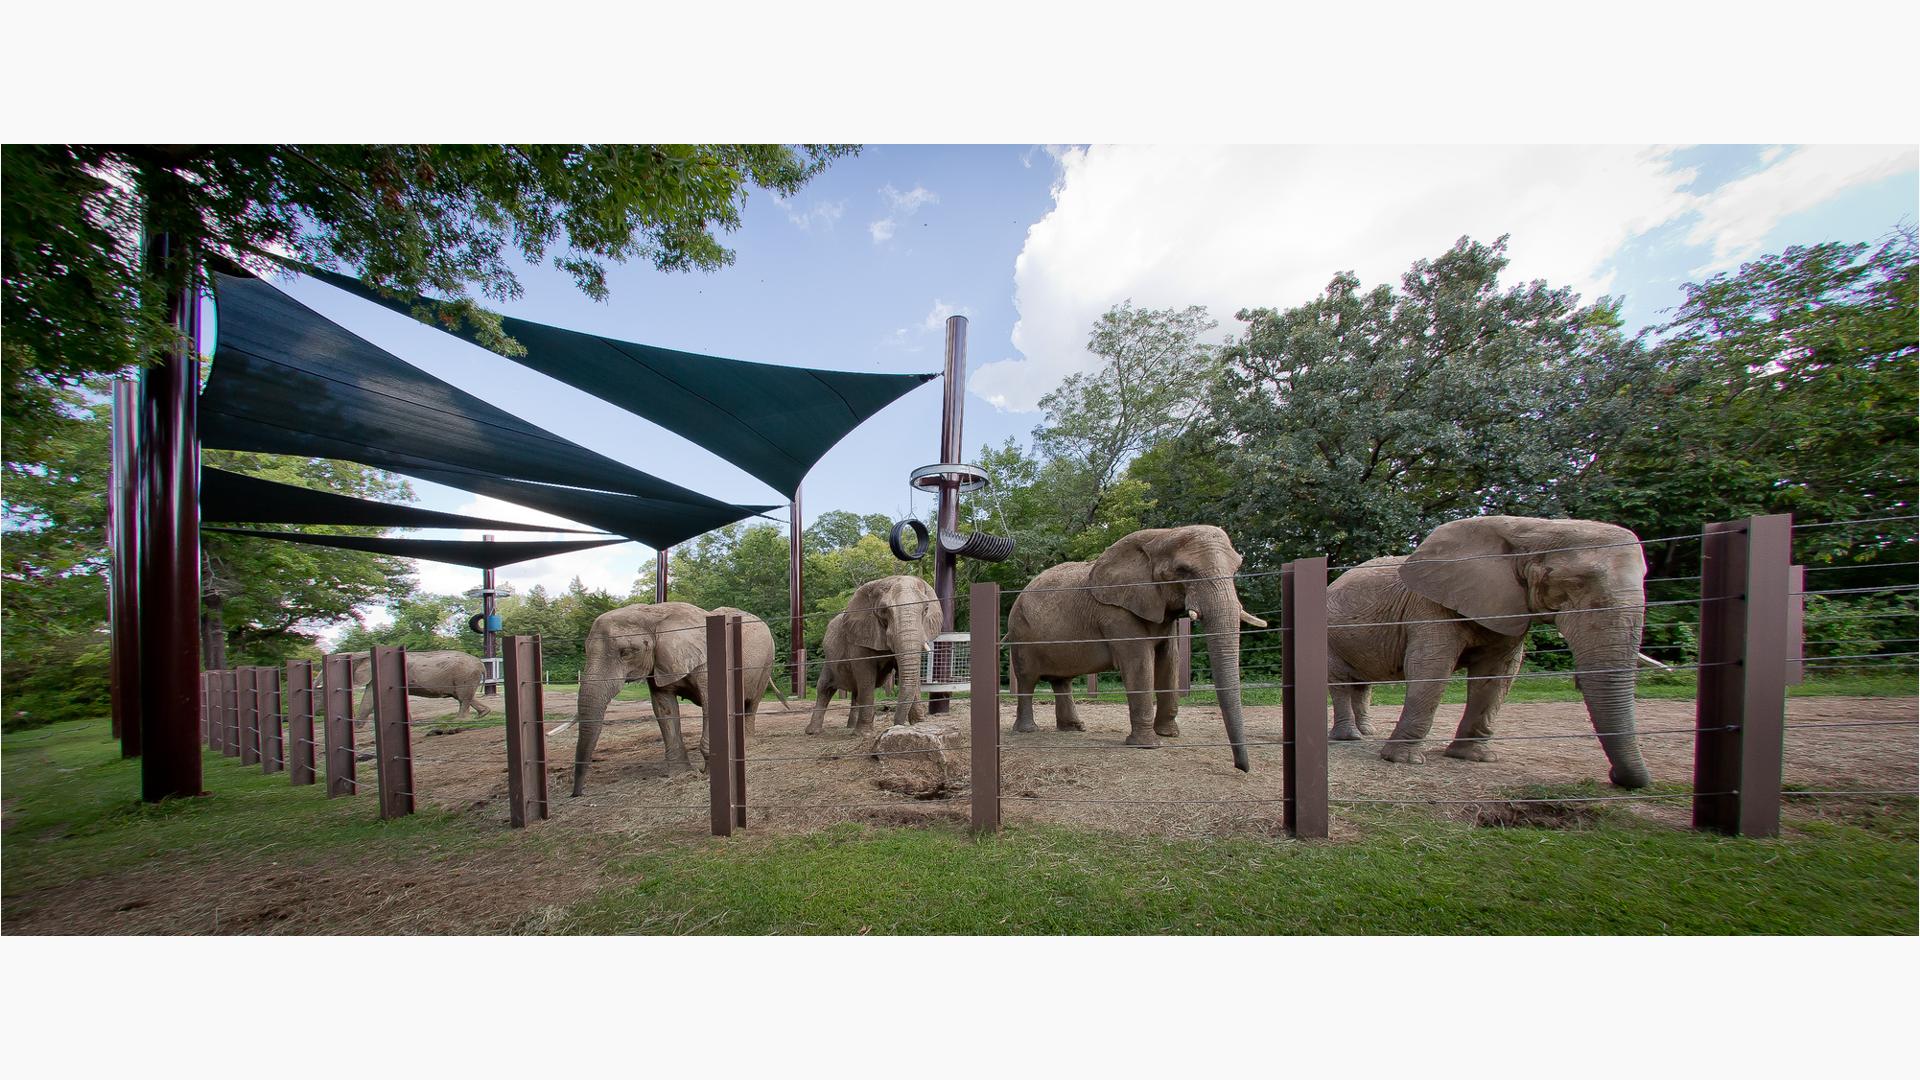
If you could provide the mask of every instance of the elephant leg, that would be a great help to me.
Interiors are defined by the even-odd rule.
[[[860,735],[870,734],[874,726],[875,708],[875,673],[868,664],[857,664],[853,673],[854,681],[852,716],[856,733]]]
[[[455,697],[458,706],[455,718],[455,722],[464,722],[468,719],[471,708],[474,703],[471,694],[467,694]]]
[[[1446,756],[1472,761],[1489,762],[1497,759],[1486,739],[1492,734],[1493,724],[1524,658],[1524,650],[1516,648],[1507,654],[1476,658],[1468,664],[1469,679],[1465,710],[1454,740],[1445,751]]]
[[[756,717],[760,701],[759,697],[750,696],[744,707],[743,730],[746,735],[756,734]]]
[[[1072,695],[1072,678],[1056,678],[1047,680],[1053,691],[1057,730],[1066,731],[1084,731],[1084,726],[1078,718]]]
[[[1039,680],[1030,670],[1033,665],[1023,660],[1015,670],[1016,714],[1014,732],[1033,732],[1037,730],[1034,720],[1034,693]]]
[[[832,683],[822,681],[818,687],[813,712],[805,733],[809,735],[817,735],[822,733],[824,725],[825,715],[835,693]]]
[[[1421,764],[1425,759],[1420,745],[1430,731],[1435,713],[1445,691],[1448,679],[1458,658],[1457,650],[1436,646],[1420,650],[1417,642],[1410,646],[1405,666],[1406,696],[1399,721],[1393,733],[1382,745],[1380,753],[1383,758],[1400,764]]]
[[[1151,647],[1130,641],[1124,650],[1117,648],[1113,650],[1127,695],[1130,732],[1125,741],[1129,745],[1144,747],[1157,747],[1160,741],[1154,725],[1154,660]]]
[[[1335,723],[1328,737],[1333,740],[1348,741],[1358,740],[1372,732],[1371,725],[1366,722],[1368,700],[1371,690],[1371,686],[1337,686],[1330,689]]]
[[[1178,683],[1176,679],[1174,649],[1170,638],[1155,644],[1153,656],[1154,664],[1155,706],[1154,729],[1159,736],[1176,739],[1181,733],[1176,719],[1179,699]]]
[[[689,767],[689,762],[682,734],[677,695],[670,689],[656,687],[649,684],[649,693],[654,715],[661,732],[665,750],[665,759],[670,769],[674,766]],[[706,748],[706,723],[703,722],[701,748],[704,755]]]
[[[492,710],[481,701],[476,692],[468,696],[467,703],[471,705],[473,710],[473,714],[476,718],[486,716],[490,714]]]

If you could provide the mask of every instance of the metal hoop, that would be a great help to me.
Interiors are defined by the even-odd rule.
[[[985,489],[989,486],[988,473],[978,466],[961,463],[938,463],[917,468],[909,476],[910,485],[921,490],[937,490],[948,484],[954,484],[952,490],[959,495]],[[958,481],[944,479],[948,477],[961,477]]]

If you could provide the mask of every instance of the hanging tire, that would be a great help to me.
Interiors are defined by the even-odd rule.
[[[894,556],[899,560],[905,562],[914,562],[924,557],[929,547],[929,532],[926,526],[918,520],[909,518],[895,523],[889,534],[889,546]],[[910,550],[903,545],[903,531],[909,529],[914,533],[916,546]]]

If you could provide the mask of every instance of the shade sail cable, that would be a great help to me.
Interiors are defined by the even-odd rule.
[[[504,316],[501,329],[525,348],[525,355],[505,357],[646,419],[725,459],[791,497],[810,468],[853,429],[938,373],[893,374],[838,371],[750,362],[656,347]],[[376,287],[352,277],[293,260],[280,259],[287,267],[400,313],[444,315],[428,324],[477,345],[482,344],[470,325],[443,301]]]
[[[622,536],[582,540],[526,541],[464,541],[318,534],[284,531],[254,530],[206,526],[203,531],[420,559],[488,569],[624,542]]]

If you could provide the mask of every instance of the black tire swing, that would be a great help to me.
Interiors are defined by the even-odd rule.
[[[989,489],[989,474],[978,466],[954,462],[923,466],[910,473],[909,484],[915,491],[940,490],[943,486],[955,496]],[[993,563],[1004,561],[1015,551],[1015,539],[977,531],[964,534],[942,528],[939,533],[940,550],[946,554]],[[889,534],[889,547],[896,558],[905,563],[922,559],[929,549],[929,530],[926,524],[914,517],[895,522]],[[915,534],[915,546],[909,550],[903,542],[903,533],[908,530]]]

